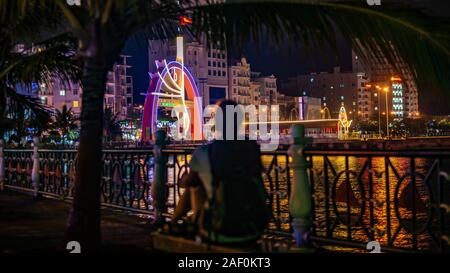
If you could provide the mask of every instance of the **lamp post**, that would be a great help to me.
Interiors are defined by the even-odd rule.
[[[375,94],[376,94],[378,103],[378,109],[377,107],[378,115],[378,119],[379,135],[381,139],[382,130],[381,132],[381,114],[380,101],[381,97],[380,99],[380,93],[381,87],[378,85],[376,85],[376,90],[377,90]]]
[[[387,134],[387,138],[389,138],[389,117],[388,100],[388,96],[389,88],[384,86],[383,91],[385,91],[386,103],[386,126]]]

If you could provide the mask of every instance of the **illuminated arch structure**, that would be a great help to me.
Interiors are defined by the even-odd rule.
[[[182,47],[182,41],[181,39],[181,50],[177,50],[177,61],[167,63],[166,60],[156,62],[156,66],[158,70],[156,73],[149,73],[150,79],[150,83],[144,105],[144,111],[142,121],[142,140],[147,141],[152,139],[157,129],[158,119],[158,109],[161,107],[167,107],[168,108],[177,106],[182,108],[181,114],[178,118],[178,121],[181,125],[181,133],[183,138],[197,140],[202,138],[203,123],[202,112],[201,98],[193,76],[183,64]],[[169,105],[163,105],[164,99],[173,102]],[[177,39],[177,47],[180,45]],[[200,132],[200,134],[195,134],[195,132]]]

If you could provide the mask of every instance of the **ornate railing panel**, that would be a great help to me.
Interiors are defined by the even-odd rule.
[[[270,229],[283,233],[288,236],[291,229],[290,225],[290,221],[288,201],[290,194],[290,181],[292,174],[287,163],[289,158],[285,151],[278,151],[276,152],[266,152],[262,153],[262,160],[264,168],[263,177],[270,203],[273,210],[273,220],[270,224]],[[165,215],[170,216],[184,189],[178,188],[178,182],[184,173],[190,170],[188,165],[193,149],[164,149],[163,152],[168,155],[168,172],[167,176],[168,180],[167,184],[168,188],[168,207]]]
[[[378,241],[385,250],[419,250],[448,251],[450,219],[450,183],[447,175],[450,170],[450,151],[378,151],[369,149],[364,151],[344,150],[309,150],[303,151],[310,164],[308,171],[313,198],[312,202],[314,223],[310,237],[312,241],[323,243],[365,248],[368,241]],[[154,157],[151,150],[103,150],[101,197],[102,205],[149,214],[153,213],[151,189]],[[263,178],[273,210],[273,218],[268,229],[278,236],[290,236],[292,230],[289,209],[289,199],[293,174],[290,164],[291,160],[286,151],[262,152]],[[59,198],[72,199],[75,174],[76,150],[41,150],[39,152],[39,193]],[[178,182],[184,173],[189,170],[188,163],[194,148],[168,147],[162,151],[168,157],[167,168],[167,208],[163,215],[170,217],[183,191],[178,186]],[[32,180],[33,150],[14,150],[8,149],[4,151],[5,173],[5,187],[34,191]]]
[[[102,205],[132,210],[145,213],[151,213],[152,208],[151,203],[150,185],[151,185],[153,169],[153,156],[151,151],[145,150],[103,150],[101,192],[101,199]],[[62,199],[66,198],[70,200],[73,196],[73,189],[75,178],[76,154],[75,150],[41,150],[39,152],[39,182],[38,193]],[[33,162],[32,158],[33,154],[33,150],[5,150],[5,180],[6,187],[17,188],[30,191],[34,191],[31,179]]]
[[[450,183],[445,183],[440,174],[445,171],[449,172],[449,165],[444,165],[444,161],[450,160],[450,153],[441,151],[430,152],[356,151],[305,151],[310,163],[310,181],[313,192],[313,218],[314,224],[311,238],[319,242],[340,244],[355,247],[364,247],[370,241],[378,241],[385,250],[423,250],[444,251],[448,243],[448,225],[450,218],[441,208],[449,203],[450,191]]]
[[[10,150],[4,152],[5,175],[5,179],[8,185],[21,188],[31,189],[32,185],[31,177],[33,164],[32,158],[33,152],[32,150]]]

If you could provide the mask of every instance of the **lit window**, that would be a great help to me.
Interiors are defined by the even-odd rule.
[[[344,100],[344,96],[341,96],[341,100]]]
[[[65,96],[65,90],[60,90],[60,96]]]
[[[78,108],[79,106],[79,102],[80,101],[76,100],[74,101],[73,102],[73,108]]]

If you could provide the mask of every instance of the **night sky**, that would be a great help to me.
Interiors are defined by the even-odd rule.
[[[290,76],[317,71],[332,71],[334,66],[341,66],[343,71],[347,71],[351,70],[351,52],[349,48],[343,40],[339,39],[339,57],[330,59],[326,58],[318,51],[313,49],[313,54],[307,54],[300,43],[298,46],[279,45],[277,48],[266,48],[253,44],[249,44],[242,52],[230,57],[230,61],[238,60],[242,57],[246,57],[250,64],[252,72],[260,72],[264,75],[274,74],[278,79],[283,80]],[[136,103],[143,103],[144,97],[139,93],[145,93],[148,87],[149,82],[148,73],[148,54],[146,41],[138,41],[133,38],[128,41],[123,53],[133,56],[128,60],[132,66],[130,73],[134,79],[134,99]],[[332,55],[331,49],[329,54]]]
[[[262,72],[263,75],[267,75],[274,74],[278,79],[283,80],[290,76],[312,72],[331,71],[334,66],[341,66],[341,71],[347,71],[351,70],[351,50],[338,34],[338,44],[339,56],[336,58],[327,58],[317,49],[307,54],[301,44],[295,46],[281,45],[274,48],[266,48],[260,45],[250,44],[239,53],[229,56],[231,60],[238,59],[242,56],[247,58],[251,66],[252,71]],[[145,93],[147,89],[149,81],[148,74],[148,61],[147,42],[140,40],[139,42],[132,38],[127,43],[123,53],[133,55],[129,61],[132,66],[130,73],[134,79],[134,99],[136,103],[143,103],[144,97],[139,93]],[[421,111],[430,114],[450,114],[450,107],[448,103],[449,99],[444,103],[437,105],[433,99],[419,93]],[[408,0],[407,3],[418,3],[432,12],[441,16],[450,16],[449,0]]]

